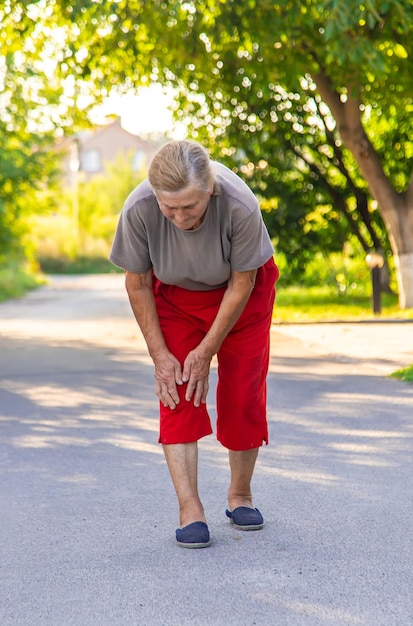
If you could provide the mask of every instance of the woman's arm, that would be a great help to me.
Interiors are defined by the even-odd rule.
[[[139,274],[125,271],[125,285],[134,315],[146,342],[149,353],[155,365],[156,394],[164,405],[174,409],[179,402],[179,396],[175,385],[183,383],[180,363],[168,349],[161,331],[152,288],[152,269],[144,274]]]
[[[205,402],[208,389],[208,380],[210,363],[212,358],[218,351],[223,341],[238,320],[247,303],[253,289],[257,270],[242,272],[232,271],[225,293],[214,321],[204,338],[197,347],[189,353],[184,363],[182,380],[188,383],[186,394],[186,400],[190,400],[194,394],[194,403],[196,407],[201,402]]]

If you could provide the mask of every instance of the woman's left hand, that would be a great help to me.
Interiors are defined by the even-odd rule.
[[[184,362],[182,379],[185,384],[187,381],[187,387],[185,395],[185,399],[189,402],[193,396],[195,406],[198,407],[201,402],[205,404],[209,386],[209,374],[211,358],[213,358],[204,355],[198,347],[188,354]]]

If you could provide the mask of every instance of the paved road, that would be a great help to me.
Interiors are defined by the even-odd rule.
[[[235,531],[224,517],[228,473],[225,453],[211,436],[200,444],[200,486],[213,538],[211,548],[193,552],[176,547],[174,537],[177,518],[175,498],[157,439],[157,402],[153,392],[153,373],[140,336],[130,314],[120,276],[62,278],[21,300],[0,304],[0,625],[5,626],[320,626],[328,625],[407,626],[413,623],[413,386],[387,377],[387,373],[413,361],[412,324],[319,325],[274,327],[268,397],[271,444],[261,452],[254,482],[255,501],[265,515],[266,527],[256,534]]]

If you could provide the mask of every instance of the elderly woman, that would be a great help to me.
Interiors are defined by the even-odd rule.
[[[205,149],[198,142],[186,141],[171,141],[161,148],[151,162],[148,178],[129,195],[121,214],[110,257],[111,261],[126,271],[126,288],[134,315],[142,332],[155,367],[156,393],[160,401],[160,440],[177,495],[180,514],[180,527],[176,531],[177,544],[189,548],[201,548],[210,545],[210,536],[197,485],[198,439],[213,433],[206,405],[211,358],[218,356],[217,414],[216,435],[219,442],[229,450],[230,481],[226,514],[239,530],[257,530],[263,527],[263,517],[252,501],[251,482],[259,448],[268,438],[266,415],[266,380],[269,356],[269,335],[278,271],[273,260],[273,248],[254,194],[236,174],[221,164],[211,161]]]

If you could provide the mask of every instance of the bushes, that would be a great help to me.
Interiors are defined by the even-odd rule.
[[[298,285],[307,287],[326,286],[343,296],[351,294],[365,295],[371,291],[371,273],[367,265],[364,253],[355,239],[351,239],[344,246],[342,252],[337,252],[326,255],[320,251],[315,253],[312,259],[307,264],[300,278]],[[280,270],[281,282],[284,286],[297,285],[297,280],[290,272],[284,256],[276,252],[275,258]],[[392,257],[387,260],[391,270],[392,268]],[[391,285],[396,290],[395,279]]]
[[[133,173],[130,159],[120,155],[114,162],[108,165],[104,174],[96,176],[89,181],[81,180],[82,173],[80,173],[76,186],[62,190],[55,196],[53,209],[33,217],[31,226],[33,242],[36,250],[35,255],[43,271],[51,273],[79,273],[95,273],[115,270],[107,260],[118,219],[119,213],[128,194],[144,178],[145,172]]]
[[[20,261],[12,261],[1,265],[0,270],[0,302],[7,299],[21,297],[29,290],[39,286],[40,284],[44,284],[45,280],[39,272],[37,267],[29,263],[23,263]]]

